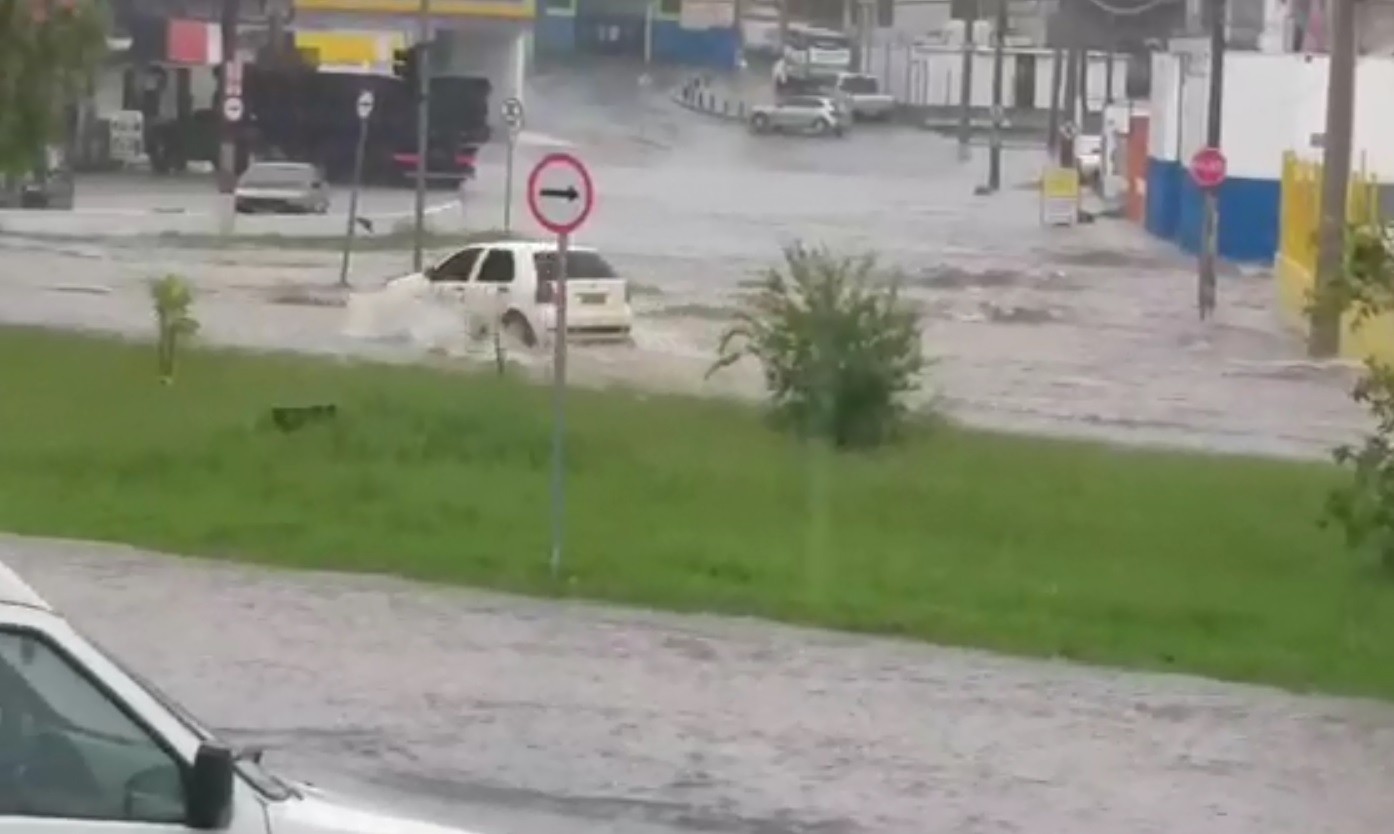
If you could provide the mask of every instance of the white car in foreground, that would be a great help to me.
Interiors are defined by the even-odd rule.
[[[465,834],[458,830],[358,807],[332,798],[310,786],[282,780],[259,765],[259,755],[240,753],[222,742],[151,685],[87,639],[4,564],[0,562],[0,834],[178,834],[195,831],[217,831],[229,834]]]
[[[473,332],[486,332],[496,326],[527,347],[538,344],[540,337],[555,335],[556,321],[558,251],[554,243],[511,241],[470,245],[419,273],[410,274],[389,282],[388,289],[428,297],[437,302],[459,308]],[[628,339],[634,324],[629,285],[598,252],[587,247],[569,247],[567,257],[567,334]]]

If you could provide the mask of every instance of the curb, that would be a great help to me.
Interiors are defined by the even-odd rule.
[[[746,119],[748,107],[744,101],[726,98],[710,87],[697,83],[697,79],[693,78],[673,91],[672,98],[675,103],[687,110],[723,120],[743,123]]]

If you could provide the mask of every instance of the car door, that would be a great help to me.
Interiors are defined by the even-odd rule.
[[[468,286],[486,249],[479,245],[466,248],[444,260],[432,270],[428,276],[433,300],[443,304],[464,307],[468,301]]]
[[[473,324],[480,329],[490,329],[508,307],[517,274],[517,267],[513,249],[497,247],[490,249],[482,259],[473,282],[468,286],[468,305]]]
[[[185,823],[185,764],[176,751],[90,675],[63,647],[46,634],[14,623],[0,625],[0,834],[187,834],[192,831]],[[234,814],[226,833],[264,832],[256,814]]]

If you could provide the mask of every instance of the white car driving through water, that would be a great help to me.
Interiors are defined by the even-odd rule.
[[[263,768],[256,753],[239,752],[219,739],[157,689],[89,640],[5,565],[0,562],[0,834],[172,834],[213,830],[227,834],[462,834],[466,832],[375,810],[337,799],[311,786],[282,779]]]
[[[557,245],[549,242],[500,241],[467,246],[421,272],[394,279],[387,288],[460,309],[473,334],[483,334],[496,327],[523,345],[533,346],[556,331]],[[633,323],[630,286],[596,250],[584,247],[569,247],[567,255],[567,333],[594,337],[629,339]]]

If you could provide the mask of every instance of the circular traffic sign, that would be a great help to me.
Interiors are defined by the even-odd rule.
[[[501,113],[505,123],[510,129],[517,129],[522,126],[524,118],[524,108],[521,100],[516,97],[509,97],[502,102],[501,107]]]
[[[1061,135],[1066,139],[1074,139],[1077,133],[1077,127],[1072,121],[1066,121],[1061,125],[1060,130]]]
[[[357,115],[360,120],[365,120],[369,118],[375,106],[375,98],[374,93],[370,90],[364,90],[359,95],[356,102],[356,109]]]
[[[572,154],[557,152],[543,157],[533,168],[528,178],[527,199],[532,215],[541,226],[558,235],[569,234],[582,226],[590,214],[594,201],[594,190],[591,176],[582,162]]]
[[[226,120],[230,122],[238,122],[242,118],[244,111],[243,101],[240,97],[230,96],[223,101],[223,114]]]
[[[1197,186],[1203,189],[1212,189],[1217,188],[1225,181],[1227,174],[1227,160],[1224,154],[1218,148],[1204,147],[1199,150],[1193,155],[1190,165],[1190,175]]]

